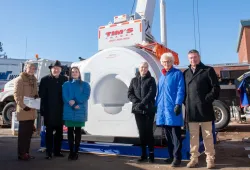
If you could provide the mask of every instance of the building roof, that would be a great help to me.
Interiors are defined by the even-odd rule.
[[[241,39],[242,38],[243,30],[244,27],[250,26],[250,20],[241,20],[240,23],[240,31],[238,40],[237,49],[237,53],[239,51]]]

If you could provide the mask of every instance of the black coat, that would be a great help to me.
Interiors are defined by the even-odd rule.
[[[59,126],[63,125],[63,107],[62,90],[62,86],[68,79],[67,77],[63,76],[60,75],[59,78],[55,78],[55,77],[51,75],[44,76],[41,80],[39,87],[39,95],[41,99],[41,105],[40,110],[41,116],[45,117],[44,118],[44,122],[45,126]]]
[[[212,106],[213,101],[219,97],[220,88],[217,76],[213,68],[208,66],[206,66],[202,63],[200,63],[196,68],[195,73],[193,73],[190,67],[186,71],[185,69],[184,73],[186,92],[185,101],[186,113],[186,117],[189,122],[203,122],[214,121],[215,119],[215,115],[213,109],[213,104]]]
[[[132,113],[136,113],[143,114],[141,113],[151,114],[155,114],[155,110],[156,112],[154,105],[155,103],[156,89],[157,91],[155,79],[151,76],[150,72],[148,71],[145,77],[141,77],[139,73],[140,72],[137,72],[136,77],[134,77],[131,81],[128,91],[128,96],[129,100],[133,103],[132,108]],[[139,108],[135,106],[141,103],[142,105],[143,103],[144,109],[137,109]]]

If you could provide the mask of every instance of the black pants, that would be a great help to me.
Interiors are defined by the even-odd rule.
[[[181,136],[181,127],[179,126],[165,126],[166,138],[167,138],[168,150],[170,158],[174,158],[180,160],[181,160],[182,157],[181,152],[182,147]]]
[[[52,153],[53,150],[55,154],[57,154],[61,152],[61,144],[63,137],[63,126],[54,126],[48,125],[50,126],[46,126],[46,149],[47,153]],[[56,131],[54,135],[53,133],[54,129]]]
[[[151,116],[140,114],[135,114],[135,117],[137,125],[139,132],[139,136],[141,144],[142,152],[142,156],[146,156],[146,146],[148,146],[149,150],[149,152],[154,152],[154,144],[153,127],[154,115],[149,115]]]
[[[19,121],[18,138],[18,155],[22,155],[26,153],[29,153],[30,146],[32,134],[33,134],[34,120],[28,120],[26,121]]]
[[[81,127],[68,127],[68,140],[70,151],[70,153],[74,153],[72,152],[78,153],[80,145],[81,139]],[[75,138],[74,136],[75,133]],[[75,142],[75,146],[74,144]]]

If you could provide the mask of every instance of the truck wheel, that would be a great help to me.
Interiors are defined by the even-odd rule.
[[[218,100],[215,100],[213,103],[213,107],[216,119],[215,123],[215,127],[217,131],[221,130],[227,126],[229,124],[230,120],[230,112],[227,106],[222,102]]]
[[[3,119],[5,123],[5,124],[10,125],[11,125],[12,115],[12,111],[13,113],[16,109],[16,103],[14,102],[10,102],[8,103],[7,103],[3,109],[2,114]]]

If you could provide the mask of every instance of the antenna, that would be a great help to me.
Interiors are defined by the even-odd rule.
[[[25,53],[25,59],[26,59],[27,47],[27,38],[26,36],[26,40]]]

